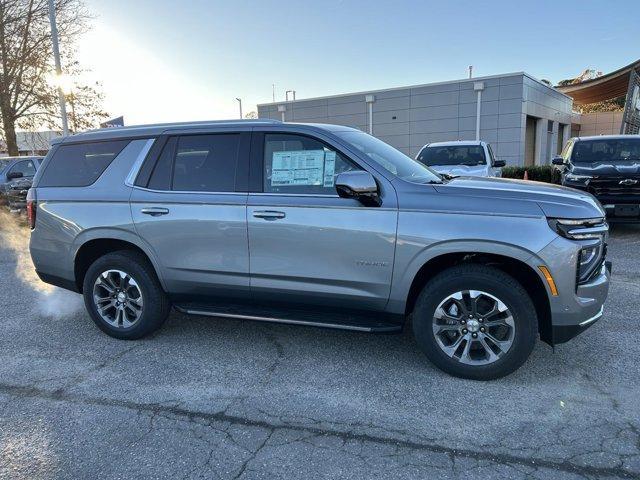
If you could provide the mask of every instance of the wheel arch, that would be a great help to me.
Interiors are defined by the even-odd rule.
[[[466,263],[474,263],[488,265],[498,268],[516,279],[527,292],[533,301],[538,319],[538,328],[541,339],[547,343],[552,345],[552,322],[549,293],[540,272],[526,261],[532,257],[532,253],[526,253],[520,249],[514,250],[504,249],[499,253],[476,248],[472,249],[463,249],[441,253],[430,257],[423,262],[412,277],[404,305],[404,312],[406,316],[412,313],[418,295],[424,286],[439,273],[455,265]]]
[[[162,287],[166,292],[166,287],[162,278],[158,262],[151,250],[138,236],[130,232],[122,230],[113,231],[113,230],[104,231],[100,229],[88,231],[80,238],[77,238],[72,251],[74,271],[74,280],[79,292],[82,293],[84,277],[90,265],[97,259],[106,254],[120,250],[125,250],[136,251],[145,257],[149,262],[153,268]]]

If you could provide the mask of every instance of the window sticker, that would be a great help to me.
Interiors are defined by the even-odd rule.
[[[324,180],[323,187],[333,187],[334,185],[335,164],[336,160],[336,152],[332,151],[326,151],[324,158]]]
[[[272,165],[271,186],[297,186],[301,185],[318,186],[323,185],[325,154],[324,150],[303,150],[299,151],[286,151],[274,152],[272,156]],[[334,154],[334,165],[335,163],[335,152]]]

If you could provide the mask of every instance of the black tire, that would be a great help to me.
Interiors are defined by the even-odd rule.
[[[508,274],[494,267],[477,264],[462,264],[448,269],[438,274],[425,285],[417,299],[413,314],[413,330],[417,343],[433,364],[445,372],[457,377],[478,380],[491,380],[506,376],[518,369],[529,357],[536,342],[538,331],[536,310],[530,297],[521,284]],[[450,356],[445,353],[436,339],[433,326],[434,316],[438,307],[449,295],[465,290],[476,290],[485,292],[496,297],[504,303],[513,316],[514,331],[510,348],[492,363],[481,365],[471,365],[463,363],[454,355]],[[449,334],[455,337],[462,336],[462,332]],[[458,358],[462,357],[457,350]]]
[[[154,269],[147,259],[139,253],[132,251],[124,250],[110,253],[98,258],[89,268],[86,273],[83,284],[83,293],[85,305],[92,319],[102,331],[115,338],[129,340],[139,339],[154,332],[162,326],[169,314],[171,305],[167,296],[161,286]],[[131,327],[116,327],[104,320],[99,313],[94,298],[94,285],[99,276],[104,272],[109,270],[120,270],[130,275],[135,281],[140,291],[143,303],[142,313]]]

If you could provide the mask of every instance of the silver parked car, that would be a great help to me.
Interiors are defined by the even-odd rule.
[[[501,169],[506,163],[502,160],[496,160],[490,144],[483,141],[452,141],[426,144],[416,156],[416,160],[439,173],[454,176],[497,177],[501,177]]]
[[[591,195],[562,187],[502,179],[444,178],[367,133],[341,126],[284,123],[258,120],[141,126],[95,131],[67,137],[52,147],[29,192],[28,210],[32,230],[30,248],[37,273],[44,281],[82,293],[90,316],[105,333],[121,339],[137,339],[157,330],[167,318],[171,306],[185,313],[372,332],[395,332],[410,324],[419,345],[435,365],[452,375],[487,380],[511,373],[526,361],[538,336],[552,345],[565,342],[600,319],[609,287],[610,265],[604,261],[608,231],[603,210]]]

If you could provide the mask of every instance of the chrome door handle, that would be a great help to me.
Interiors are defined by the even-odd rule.
[[[141,213],[148,215],[154,216],[158,216],[165,215],[169,213],[169,209],[165,208],[157,207],[152,207],[148,208],[145,208],[141,209]]]
[[[253,217],[257,218],[261,218],[267,220],[275,220],[285,218],[286,216],[285,212],[279,211],[273,211],[267,210],[265,211],[254,211],[253,213]]]

